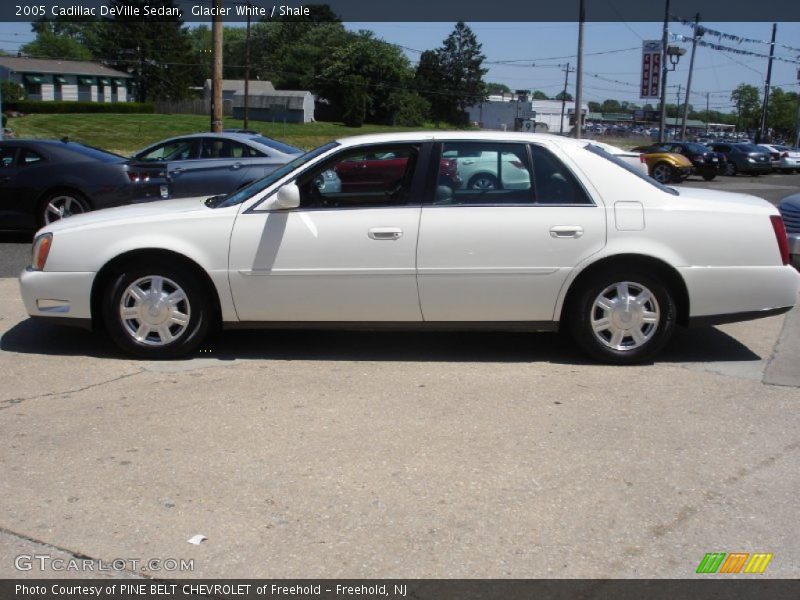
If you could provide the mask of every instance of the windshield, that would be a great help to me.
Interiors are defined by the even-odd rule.
[[[696,143],[686,143],[685,148],[690,152],[697,154],[701,154],[711,151],[708,147],[702,144]]]
[[[257,134],[249,139],[253,141],[278,151],[287,154],[304,154],[303,150]]]
[[[294,160],[273,171],[261,179],[257,180],[250,184],[225,197],[220,203],[215,205],[214,208],[225,207],[237,205],[248,199],[267,188],[296,169],[340,144],[336,142],[330,142],[298,157]]]
[[[760,147],[754,144],[748,143],[740,143],[735,146],[739,151],[746,152],[768,153],[768,150]]]
[[[664,192],[674,195],[679,195],[678,191],[673,188],[664,185],[651,178],[633,167],[625,161],[597,146],[593,144],[588,144],[585,149],[606,159],[651,185]]]

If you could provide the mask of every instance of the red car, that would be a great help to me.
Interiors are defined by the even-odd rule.
[[[401,181],[406,171],[409,154],[401,155],[395,152],[386,152],[357,156],[337,164],[334,169],[341,181],[341,191],[345,193],[360,192],[372,192],[389,188],[393,184]],[[457,169],[457,163],[455,159],[441,159],[439,172],[440,180],[444,178],[452,187],[457,187],[461,184]]]

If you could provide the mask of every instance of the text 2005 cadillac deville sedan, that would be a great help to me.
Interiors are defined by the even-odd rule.
[[[600,361],[623,364],[650,360],[666,344],[677,325],[711,324],[756,318],[788,311],[797,299],[799,275],[788,263],[787,237],[778,211],[766,201],[750,196],[695,189],[675,190],[655,182],[591,143],[549,136],[491,132],[424,132],[353,137],[326,144],[229,196],[161,202],[111,209],[60,221],[41,229],[35,239],[32,265],[21,274],[21,291],[30,316],[105,329],[122,350],[141,357],[164,358],[185,355],[195,350],[212,327],[304,327],[535,330],[567,329],[582,349]],[[337,173],[342,185],[326,186],[325,174]],[[467,185],[480,174],[482,186]]]

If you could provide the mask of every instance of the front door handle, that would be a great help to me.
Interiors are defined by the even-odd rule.
[[[581,226],[563,225],[551,227],[549,231],[552,238],[579,238],[584,234],[584,230]]]
[[[242,167],[242,164],[240,163],[235,163],[230,167],[234,170],[236,170]]]
[[[170,171],[170,174],[179,174],[183,172],[184,170],[183,168],[177,167],[179,168],[175,168]]]
[[[377,227],[369,229],[368,233],[368,237],[375,240],[396,240],[402,237],[403,233],[402,229],[394,227]]]

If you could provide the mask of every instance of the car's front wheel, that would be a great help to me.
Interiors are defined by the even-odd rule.
[[[676,307],[670,291],[661,283],[644,273],[621,270],[602,273],[583,284],[570,306],[567,318],[573,338],[584,351],[599,361],[614,364],[634,364],[651,360],[665,345],[673,333],[676,319]]]
[[[191,353],[200,345],[208,332],[211,319],[210,305],[202,283],[192,274],[183,269],[156,265],[131,267],[117,276],[106,289],[103,308],[105,324],[112,339],[123,351],[140,357],[157,359],[178,357]]]
[[[732,162],[728,162],[726,165],[725,170],[725,175],[730,176],[735,176],[737,173],[737,169],[736,165]]]

